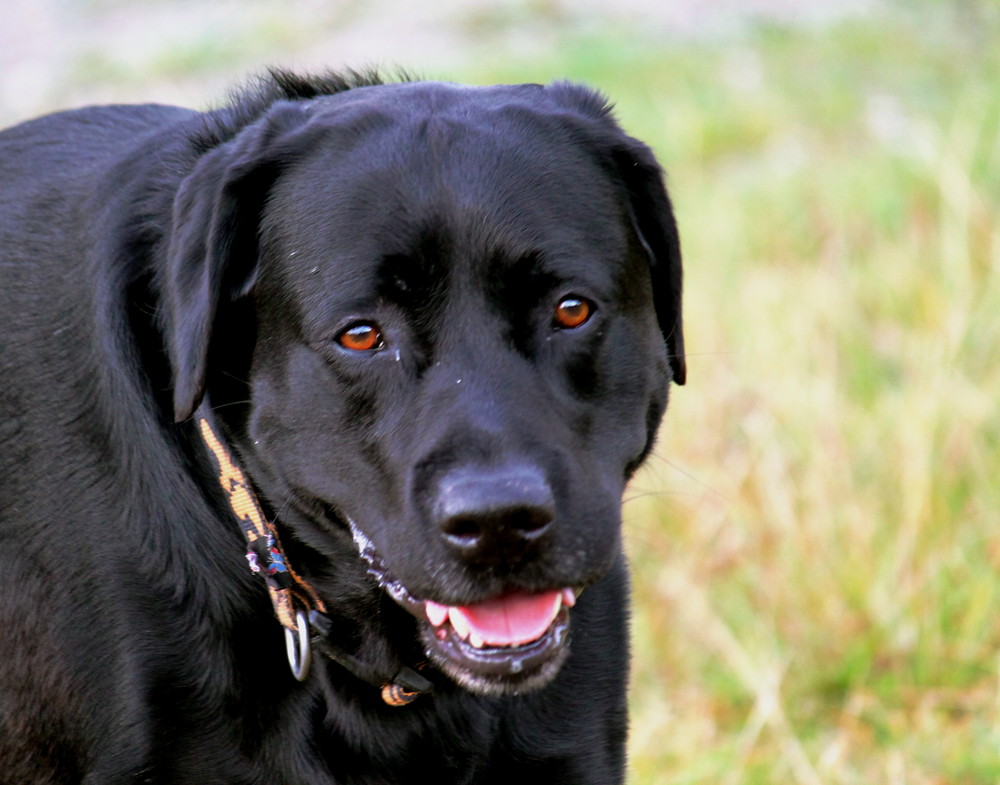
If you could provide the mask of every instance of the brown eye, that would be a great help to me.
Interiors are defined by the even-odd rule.
[[[594,307],[589,301],[583,298],[574,296],[569,296],[562,299],[555,310],[554,319],[554,325],[559,328],[566,329],[572,329],[580,326],[587,322],[593,313]]]
[[[335,338],[341,347],[354,351],[364,352],[381,348],[383,341],[382,336],[377,326],[370,323],[359,323],[345,329]]]

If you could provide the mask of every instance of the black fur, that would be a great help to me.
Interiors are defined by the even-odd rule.
[[[601,96],[569,84],[472,88],[417,82],[381,86],[370,74],[303,78],[278,72],[214,113],[159,106],[87,108],[28,122],[0,133],[0,784],[200,783],[614,783],[623,780],[627,670],[627,578],[620,540],[620,498],[625,482],[650,450],[672,380],[684,383],[679,241],[660,171],[649,149],[620,131]],[[212,415],[279,527],[289,560],[326,600],[337,643],[383,673],[430,658],[435,692],[402,709],[383,705],[377,689],[323,660],[302,685],[290,677],[279,627],[262,582],[246,569],[243,542],[192,420],[198,407]],[[435,653],[431,628],[388,597],[359,556],[351,525],[377,548],[384,569],[417,599],[458,606],[519,592],[583,589],[570,617],[571,642],[539,672],[484,677]],[[382,342],[369,352],[345,349],[335,339],[358,321],[378,326]],[[584,297],[594,312],[583,326],[566,330],[553,320],[559,301]]]

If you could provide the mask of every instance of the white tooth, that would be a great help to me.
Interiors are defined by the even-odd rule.
[[[476,634],[474,632],[470,632],[469,641],[473,647],[478,649],[482,649],[485,644],[483,640]]]
[[[552,608],[550,614],[550,625],[553,619],[554,620],[558,613],[561,608],[563,602],[563,598],[561,594],[559,594],[554,598]]]
[[[561,597],[563,603],[566,607],[570,608],[574,606],[576,602],[576,594],[572,588],[567,588],[563,590]]]
[[[469,625],[463,614],[454,607],[449,610],[449,619],[456,632],[462,640],[468,640],[470,633]]]
[[[430,623],[435,627],[439,627],[444,624],[448,617],[448,607],[429,601],[425,603],[425,612]]]

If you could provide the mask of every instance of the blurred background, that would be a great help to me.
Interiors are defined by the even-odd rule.
[[[608,93],[626,130],[652,145],[668,172],[684,243],[689,384],[675,390],[656,454],[626,494],[627,540],[636,572],[630,785],[774,783],[1000,783],[1000,206],[1000,3],[995,0],[615,0],[439,0],[428,4],[374,0],[0,0],[0,124],[86,103],[156,101],[206,108],[223,102],[228,89],[269,64],[307,69],[375,65],[438,79],[482,83],[573,78]]]

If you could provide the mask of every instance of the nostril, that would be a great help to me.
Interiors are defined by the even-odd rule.
[[[537,539],[547,530],[552,522],[553,514],[548,508],[533,508],[518,511],[512,515],[508,524],[512,531],[527,540]]]
[[[460,549],[466,550],[475,548],[478,544],[482,531],[478,522],[468,518],[456,517],[441,522],[441,530],[447,540]]]

